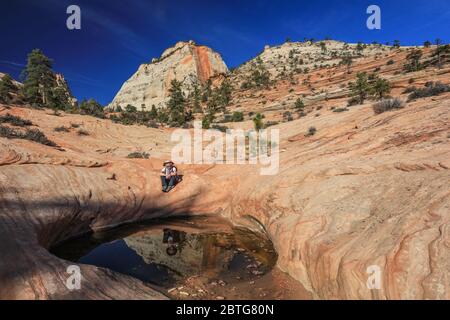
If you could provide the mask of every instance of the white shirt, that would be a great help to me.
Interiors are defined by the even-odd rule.
[[[168,175],[176,174],[177,172],[177,170],[175,166],[173,166],[169,168],[165,167],[161,170],[161,174],[165,176],[170,176]]]

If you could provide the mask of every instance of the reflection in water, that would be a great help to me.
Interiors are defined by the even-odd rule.
[[[85,237],[67,242],[52,250],[55,255],[71,261],[103,267],[167,288],[172,286],[184,278],[199,275],[206,276],[210,278],[247,279],[263,274],[272,268],[276,261],[276,255],[270,241],[262,236],[244,229],[231,228],[225,224],[222,228],[215,223],[209,227],[210,221],[204,218],[192,220],[188,223],[180,221],[167,222],[163,225],[147,224],[124,227],[108,232],[98,233]]]

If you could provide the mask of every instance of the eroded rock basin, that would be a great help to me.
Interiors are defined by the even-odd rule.
[[[242,228],[233,227],[227,221],[217,217],[203,216],[155,221],[129,225],[107,231],[98,232],[65,242],[52,249],[52,253],[61,258],[81,264],[93,265],[131,276],[151,285],[161,292],[175,299],[298,299],[310,297],[300,284],[276,268],[277,255],[270,240],[265,235]]]

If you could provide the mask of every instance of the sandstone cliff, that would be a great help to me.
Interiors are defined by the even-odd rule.
[[[164,51],[159,59],[153,59],[152,63],[148,64],[142,64],[134,75],[124,83],[122,87],[109,106],[111,108],[119,106],[124,107],[129,104],[134,106],[139,109],[145,108],[148,112],[154,104],[158,108],[165,106],[167,99],[171,81],[175,79],[183,83],[184,89],[187,90],[195,84],[199,83],[203,83],[212,77],[229,72],[220,55],[209,48],[204,46],[199,46],[191,41],[189,42],[178,42],[175,46]]]

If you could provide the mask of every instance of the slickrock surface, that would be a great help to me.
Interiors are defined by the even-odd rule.
[[[154,104],[157,108],[165,106],[169,93],[171,81],[175,79],[183,83],[186,90],[196,84],[204,83],[210,78],[218,75],[227,73],[228,70],[220,55],[209,48],[204,46],[198,46],[192,42],[178,42],[174,47],[166,50],[159,59],[155,59],[149,64],[142,64],[134,75],[124,83],[122,87],[110,105],[110,107],[116,107],[120,105],[123,108],[130,104],[141,110],[144,106],[148,112]]]
[[[129,160],[124,157],[131,147],[150,146],[167,138],[168,132],[140,127],[127,127],[92,118],[72,115],[54,117],[35,110],[14,108],[7,111],[30,119],[63,148],[65,152],[26,141],[1,139],[0,176],[0,251],[2,255],[0,262],[0,298],[159,298],[163,297],[138,281],[93,267],[83,266],[82,291],[69,292],[64,285],[67,263],[53,256],[46,250],[50,245],[89,230],[116,225],[124,222],[170,214],[199,213],[222,213],[240,225],[251,221],[247,216],[254,217],[262,223],[272,239],[279,254],[278,266],[303,284],[316,298],[449,299],[449,238],[450,198],[448,184],[450,180],[449,94],[412,104],[403,110],[373,116],[369,106],[358,107],[345,114],[330,113],[324,116],[285,124],[282,131],[280,174],[275,177],[261,177],[255,168],[248,168],[249,177],[241,177],[242,169],[234,166],[179,166],[185,176],[184,182],[171,194],[161,194],[158,173],[161,159],[167,157],[169,149],[161,148],[158,158],[147,160]],[[366,267],[378,264],[382,270],[382,290],[372,292],[366,288]],[[75,133],[53,133],[52,129],[56,124],[82,122],[91,135],[81,138]],[[308,139],[303,134],[312,123],[319,129],[317,136]],[[107,152],[111,144],[116,146],[114,151]]]

